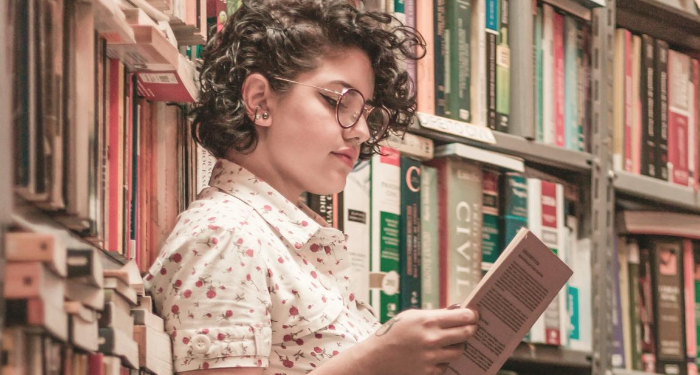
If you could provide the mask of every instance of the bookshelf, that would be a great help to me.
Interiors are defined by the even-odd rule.
[[[588,153],[569,150],[532,141],[521,136],[499,132],[493,132],[494,144],[475,141],[467,138],[439,131],[426,127],[428,124],[417,122],[410,128],[410,132],[430,138],[436,141],[445,143],[454,142],[463,143],[488,149],[521,158],[529,162],[571,173],[590,173],[591,167],[592,155]],[[432,115],[428,121],[432,120]]]
[[[522,343],[513,354],[504,368],[524,373],[540,373],[545,369],[550,373],[639,375],[643,372],[612,369],[612,281],[615,235],[613,231],[616,204],[625,198],[632,198],[653,207],[700,213],[700,192],[656,179],[613,170],[612,163],[613,51],[614,31],[618,26],[673,42],[676,47],[700,52],[700,18],[654,0],[608,0],[603,8],[581,8],[580,2],[569,0],[544,0],[563,9],[575,9],[580,18],[592,20],[592,121],[589,152],[574,151],[535,142],[533,79],[533,19],[521,16],[532,12],[531,2],[515,0],[510,2],[511,61],[520,63],[511,64],[510,133],[488,132],[489,143],[435,130],[431,121],[442,121],[427,115],[415,121],[409,131],[432,139],[438,144],[458,142],[522,158],[528,167],[547,170],[551,175],[580,185],[583,225],[592,243],[591,269],[593,324],[593,351],[589,353],[553,346]],[[10,178],[0,179],[0,238],[10,224],[28,230],[53,232],[75,248],[97,248],[106,261],[117,267],[122,264],[102,247],[88,241],[40,210],[33,204],[15,196]],[[0,125],[0,175],[11,176],[14,158],[11,152],[12,127]],[[188,25],[177,19],[168,19],[169,24],[181,45],[199,44],[204,40],[196,25]],[[0,91],[0,123],[10,123],[10,92]],[[6,38],[6,7],[0,7],[0,39]],[[0,58],[0,81],[11,82],[6,60]],[[2,298],[0,294],[0,328],[5,316]],[[3,246],[0,246],[0,275],[4,268]],[[151,13],[160,14],[155,8]]]
[[[676,209],[695,212],[700,212],[700,195],[692,188],[669,184],[669,183],[658,179],[617,171],[613,183],[617,193],[623,195],[648,201],[661,208],[672,209]]]

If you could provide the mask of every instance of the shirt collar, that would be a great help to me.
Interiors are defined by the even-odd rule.
[[[212,171],[209,185],[233,196],[248,204],[285,240],[296,249],[300,250],[307,241],[321,228],[323,223],[319,223],[320,216],[316,215],[301,202],[299,207],[291,202],[271,186],[244,168],[226,159],[219,159]]]

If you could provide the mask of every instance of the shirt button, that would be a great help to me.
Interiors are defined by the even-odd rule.
[[[211,346],[211,342],[208,336],[201,334],[197,334],[199,335],[195,335],[191,341],[191,345],[194,352],[201,354],[207,354]]]

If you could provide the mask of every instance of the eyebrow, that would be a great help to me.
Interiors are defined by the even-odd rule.
[[[328,82],[329,86],[331,84],[339,84],[343,86],[345,88],[358,90],[359,91],[360,90],[354,87],[354,86],[343,80],[337,79],[339,80],[335,80]],[[365,99],[366,104],[373,105],[371,106],[376,106],[376,104],[374,99],[373,97],[371,98],[365,98]]]

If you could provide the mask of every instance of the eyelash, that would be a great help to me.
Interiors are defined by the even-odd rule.
[[[338,102],[334,99],[328,96],[321,93],[319,93],[323,99],[327,102],[328,105],[334,108],[336,107]]]

